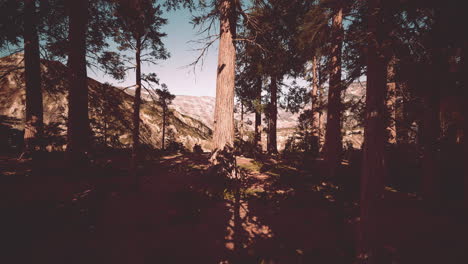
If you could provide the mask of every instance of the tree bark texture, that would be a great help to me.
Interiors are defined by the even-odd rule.
[[[318,100],[318,78],[317,61],[317,57],[315,56],[313,57],[312,66],[312,89],[311,93],[312,101],[312,119],[313,117],[312,126],[313,136],[318,137],[319,137],[319,121],[320,117],[319,113],[317,109],[319,105]]]
[[[216,87],[216,98],[214,120],[213,148],[219,150],[224,149],[225,145],[233,146],[234,140],[234,99],[235,77],[235,68],[236,52],[234,43],[235,31],[235,5],[232,0],[223,0],[220,5],[220,35],[218,61]]]
[[[277,99],[278,85],[278,78],[272,74],[270,82],[270,98],[269,111],[269,115],[268,122],[269,120],[268,131],[268,143],[267,147],[268,153],[273,154],[278,153],[277,146],[277,103],[278,97]]]
[[[257,81],[256,86],[257,84],[256,90],[257,94],[256,96],[257,104],[255,108],[255,124],[254,137],[255,145],[261,149],[261,113],[259,105],[261,104],[261,100],[262,84],[261,78],[260,77]]]

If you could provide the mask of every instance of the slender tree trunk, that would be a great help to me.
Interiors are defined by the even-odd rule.
[[[232,147],[234,142],[234,99],[235,77],[235,68],[236,52],[233,40],[235,36],[235,6],[232,0],[223,0],[220,5],[220,35],[218,61],[216,88],[216,98],[214,120],[214,125],[213,146],[215,150],[222,150],[227,145]],[[216,163],[216,159],[212,159],[212,162]]]
[[[244,132],[244,105],[242,100],[240,101],[241,105],[241,117],[240,124],[239,128],[240,126],[239,132],[241,140],[243,140]]]
[[[317,138],[319,137],[319,127],[320,117],[319,112],[317,109],[319,105],[318,102],[318,78],[317,61],[317,57],[315,56],[313,57],[312,66],[312,89],[311,93],[312,101],[312,124],[312,135]]]
[[[312,88],[311,92],[312,104],[311,108],[312,114],[312,139],[311,150],[314,155],[318,152],[319,148],[320,134],[320,114],[317,108],[318,108],[319,104],[318,99],[319,101],[318,94],[318,77],[317,60],[317,56],[314,56],[312,62]]]
[[[329,177],[335,177],[337,170],[341,164],[342,141],[341,132],[341,112],[342,108],[341,95],[342,88],[341,75],[341,65],[342,33],[342,9],[340,8],[333,17],[332,28],[332,38],[334,42],[332,47],[331,56],[331,66],[330,81],[328,99],[327,124],[326,126],[325,145],[325,159],[329,168]]]
[[[360,230],[358,258],[365,263],[379,263],[377,259],[377,251],[381,248],[379,242],[377,231],[379,202],[382,198],[384,188],[383,181],[385,172],[384,159],[384,143],[386,139],[385,132],[385,114],[386,76],[386,61],[383,52],[382,43],[385,36],[382,27],[382,20],[380,10],[382,0],[369,0],[369,13],[368,34],[370,38],[368,46],[367,77],[366,104],[366,115],[364,132],[365,140],[363,151],[363,162],[361,179]]]
[[[164,152],[165,148],[165,137],[166,123],[166,119],[167,111],[166,107],[163,107],[163,119],[162,136],[162,149]]]
[[[396,58],[394,56],[388,64],[387,71],[387,91],[386,100],[388,124],[387,128],[388,138],[387,142],[391,144],[397,144],[397,138],[396,115],[396,100],[397,84],[395,80],[395,66],[397,62]]]
[[[261,151],[261,110],[260,112],[262,85],[261,79],[260,77],[258,81],[257,79],[257,85],[256,89],[257,93],[256,98],[257,104],[255,107],[255,127],[254,138],[255,144]]]
[[[278,153],[277,146],[277,97],[278,83],[277,85],[278,80],[277,77],[272,75],[271,77],[270,86],[270,101],[271,99],[269,106],[269,124],[268,139],[269,137],[267,149],[269,154],[274,154]]]
[[[25,153],[31,153],[43,147],[40,143],[43,133],[43,103],[41,85],[40,58],[38,36],[36,27],[37,23],[36,10],[36,0],[24,0],[24,55],[26,98],[26,116],[24,137],[25,149]]]
[[[132,173],[135,178],[135,182],[138,189],[138,184],[137,171],[139,159],[140,129],[140,117],[141,95],[141,37],[138,35],[136,38],[136,52],[135,56],[136,64],[136,86],[134,99],[133,120],[133,131],[132,138],[133,136],[132,154],[132,158],[131,167]]]
[[[69,0],[69,44],[70,42],[68,63],[69,69],[69,102],[68,125],[68,143],[67,148],[72,163],[79,166],[81,162],[87,162],[86,153],[89,147],[90,133],[90,129],[88,113],[88,89],[86,63],[86,34],[88,18],[88,0],[79,1]]]

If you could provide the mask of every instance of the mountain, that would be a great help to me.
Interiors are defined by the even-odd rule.
[[[177,95],[171,106],[172,107],[179,112],[193,117],[201,121],[213,129],[214,115],[215,97],[207,96],[197,96]],[[277,125],[278,129],[289,128],[295,127],[297,122],[298,114],[293,114],[282,109],[278,109],[278,123]],[[249,120],[254,124],[255,118],[254,113],[248,113],[244,115],[244,122],[248,122]],[[236,120],[240,120],[240,113],[235,113]]]
[[[120,89],[107,84],[103,84],[91,78],[88,78],[89,92],[89,116],[96,141],[116,146],[129,146],[131,142],[132,114],[133,97]],[[68,107],[67,102],[66,75],[67,67],[59,62],[53,61],[41,60],[41,71],[43,83],[44,119],[46,126],[46,136],[55,137],[63,137],[66,133],[66,124]],[[0,59],[0,120],[17,120],[17,122],[9,122],[12,128],[19,130],[24,129],[25,103],[25,94],[23,54],[18,53]],[[204,149],[210,149],[211,129],[202,122],[174,109],[169,117],[168,136],[183,144],[190,149],[196,144],[201,144]],[[159,148],[161,144],[162,111],[159,107],[148,101],[144,101],[141,110],[141,143]],[[63,149],[63,139],[62,143],[52,142],[49,148]]]
[[[214,116],[215,97],[205,96],[194,96],[178,95],[173,102],[171,107],[179,112],[199,120],[211,128],[213,128]],[[344,144],[351,144],[356,148],[360,148],[363,141],[363,129],[357,120],[360,119],[354,111],[344,111],[343,116],[343,132],[342,130]],[[277,141],[279,150],[283,149],[289,137],[293,135],[297,126],[300,113],[294,114],[283,109],[278,108],[277,133]],[[345,105],[356,107],[364,100],[365,90],[365,83],[359,83],[357,82],[350,85],[343,94],[343,101]],[[255,119],[254,113],[248,113],[244,115],[244,122],[248,130],[253,130],[253,126]],[[324,132],[326,121],[326,109],[323,109],[320,122]],[[266,150],[266,134],[264,134],[261,139]],[[240,120],[240,113],[235,114],[235,120]],[[323,104],[326,105],[327,99],[325,95]],[[307,105],[304,110],[310,109],[310,105]],[[267,125],[262,121],[263,126]],[[236,106],[237,110],[240,107]]]

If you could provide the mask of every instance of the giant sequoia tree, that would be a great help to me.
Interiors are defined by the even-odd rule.
[[[218,6],[220,25],[218,64],[217,70],[216,87],[216,98],[214,118],[214,123],[213,146],[215,149],[222,150],[226,145],[233,146],[234,140],[234,99],[236,53],[234,39],[236,36],[236,0],[221,0]]]

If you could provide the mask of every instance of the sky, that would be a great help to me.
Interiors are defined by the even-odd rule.
[[[170,52],[171,56],[168,60],[161,61],[156,65],[143,64],[142,69],[143,73],[156,73],[160,79],[161,83],[165,83],[172,94],[179,95],[210,96],[215,96],[217,56],[218,50],[218,44],[217,42],[210,48],[202,66],[197,66],[194,73],[194,67],[185,67],[191,63],[199,56],[200,52],[193,49],[202,47],[197,43],[190,43],[190,41],[199,39],[203,36],[197,35],[198,28],[194,28],[190,23],[191,15],[188,10],[183,9],[174,11],[166,12],[162,15],[168,20],[168,24],[164,26],[162,31],[168,35],[163,40],[167,50]],[[88,76],[101,82],[108,82],[116,86],[123,87],[135,85],[134,70],[128,71],[125,81],[117,81],[99,72],[88,69]]]

